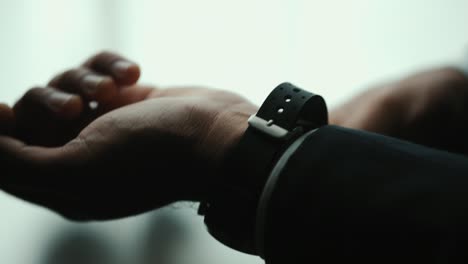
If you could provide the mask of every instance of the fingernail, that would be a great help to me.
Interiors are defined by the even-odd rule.
[[[123,78],[125,78],[128,72],[129,68],[135,65],[134,63],[127,61],[123,60],[119,60],[119,61],[114,62],[112,66],[113,73],[117,76]]]
[[[88,94],[93,94],[97,92],[99,86],[106,78],[101,76],[95,75],[89,74],[91,75],[86,75],[82,80],[82,87],[85,93],[86,92]]]
[[[65,105],[73,98],[73,95],[71,94],[64,93],[58,92],[54,92],[50,94],[47,101],[48,102],[48,106],[54,111],[60,111],[63,107]]]

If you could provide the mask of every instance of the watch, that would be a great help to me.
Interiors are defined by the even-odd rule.
[[[225,164],[219,176],[223,180],[216,184],[217,190],[213,191],[213,197],[201,203],[199,209],[199,214],[205,216],[205,223],[211,235],[221,242],[230,247],[245,253],[256,254],[255,237],[256,212],[260,196],[271,171],[276,162],[287,147],[303,134],[328,123],[328,114],[326,104],[322,97],[299,88],[290,83],[282,83],[273,90],[261,106],[256,114],[251,116],[248,121],[249,126],[235,148],[229,155]]]

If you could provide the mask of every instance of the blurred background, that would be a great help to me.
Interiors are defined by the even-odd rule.
[[[273,87],[283,81],[290,81],[301,87],[323,95],[332,107],[350,96],[371,85],[434,66],[456,64],[463,58],[468,45],[468,0],[240,0],[232,1],[210,0],[0,0],[0,75],[1,79],[0,101],[12,103],[28,88],[46,83],[54,74],[77,65],[93,54],[103,50],[118,51],[142,65],[144,82],[165,86],[184,84],[196,84],[232,90],[242,94],[259,104]],[[175,204],[158,211],[122,220],[100,223],[76,224],[67,221],[51,212],[0,193],[0,263],[31,264],[132,263],[136,264],[157,263],[161,264],[262,263],[259,258],[239,253],[223,246],[208,235],[195,209],[196,205],[185,203]]]

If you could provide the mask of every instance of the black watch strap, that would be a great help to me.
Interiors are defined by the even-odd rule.
[[[199,214],[205,214],[205,221],[211,234],[226,245],[246,253],[255,254],[254,232],[256,211],[260,194],[276,161],[284,150],[299,136],[311,130],[327,124],[328,116],[326,105],[322,97],[299,88],[289,83],[282,83],[273,90],[264,102],[257,113],[248,119],[249,126],[240,141],[227,160],[225,169],[222,173],[223,182],[219,184],[220,188],[215,196],[217,200],[201,203]]]

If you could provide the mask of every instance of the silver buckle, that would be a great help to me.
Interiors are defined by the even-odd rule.
[[[274,120],[265,120],[255,115],[252,115],[248,120],[248,124],[253,127],[260,131],[265,133],[275,138],[283,138],[289,135],[289,131],[281,127],[274,124]]]

